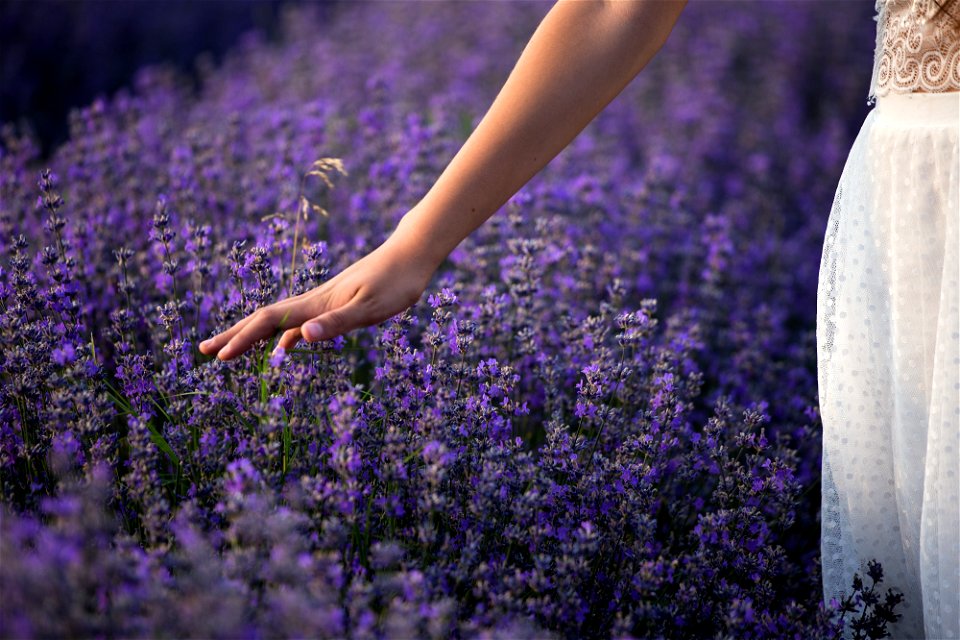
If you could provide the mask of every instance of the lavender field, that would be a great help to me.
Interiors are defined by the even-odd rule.
[[[325,21],[311,4],[286,8],[279,45],[250,34],[217,66],[203,65],[198,89],[168,66],[144,67],[126,90],[71,114],[70,140],[45,159],[27,131],[4,124],[0,156],[0,637],[388,638],[786,638],[881,637],[897,599],[875,565],[843,603],[822,603],[819,565],[820,449],[815,336],[816,286],[825,223],[847,151],[865,114],[874,30],[868,2],[690,2],[665,48],[639,77],[558,157],[448,257],[419,303],[387,323],[273,355],[274,338],[230,363],[203,356],[196,345],[265,304],[311,289],[379,245],[431,185],[486,110],[550,2],[386,2],[343,5]]]

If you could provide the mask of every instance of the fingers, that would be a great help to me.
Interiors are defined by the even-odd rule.
[[[357,328],[371,324],[367,317],[367,311],[361,303],[353,302],[345,306],[324,313],[304,323],[300,328],[300,333],[306,341],[311,343],[323,340],[328,340]]]
[[[341,307],[316,315],[331,300],[329,291],[319,292],[320,287],[307,295],[302,294],[260,309],[239,321],[227,330],[199,344],[202,353],[209,355],[215,354],[221,361],[228,361],[242,354],[259,340],[273,336],[279,330],[285,330],[276,345],[287,350],[292,349],[301,337],[309,342],[331,339],[358,327],[370,325],[385,319],[378,316],[358,295],[358,290],[354,289]]]
[[[280,329],[288,329],[303,322],[304,318],[308,316],[302,304],[294,305],[286,305],[280,304],[262,308],[250,316],[248,321],[235,332],[231,328],[232,335],[224,346],[218,351],[217,356],[221,361],[226,361],[238,356],[248,350],[258,340],[272,336]]]
[[[316,295],[328,285],[329,281],[311,292],[298,294],[269,306],[258,309],[240,320],[228,329],[202,342],[198,346],[200,351],[206,355],[218,354],[235,336],[257,318],[257,314],[279,312],[281,319],[288,307],[301,307],[308,299],[310,294]],[[303,320],[292,320],[292,315],[290,321],[286,322],[286,327],[292,324],[299,325]],[[275,328],[286,328],[279,326]]]
[[[199,346],[200,351],[206,355],[211,355],[215,354],[230,341],[230,339],[252,321],[255,314],[249,314],[225,331],[211,338],[200,343]]]
[[[301,332],[299,327],[295,327],[287,330],[282,335],[278,343],[277,347],[289,350],[293,348],[299,340],[301,336]]]

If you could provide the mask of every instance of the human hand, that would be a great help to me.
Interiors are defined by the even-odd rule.
[[[200,351],[207,355],[215,354],[221,361],[228,361],[244,353],[258,340],[269,337],[284,329],[277,346],[290,350],[302,336],[308,342],[331,339],[354,329],[377,324],[401,312],[416,303],[424,292],[437,265],[413,243],[395,232],[380,246],[323,284],[309,291],[258,309],[229,328],[199,345]]]

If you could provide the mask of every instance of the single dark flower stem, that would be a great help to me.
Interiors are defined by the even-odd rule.
[[[617,380],[616,384],[608,396],[607,400],[603,405],[605,410],[601,419],[601,423],[598,430],[593,446],[591,450],[590,458],[591,462],[602,434],[606,419],[611,409],[609,405],[618,390],[623,377],[622,370],[626,348],[621,346],[620,355],[616,371],[617,373]]]

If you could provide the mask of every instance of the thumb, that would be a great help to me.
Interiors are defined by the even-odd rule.
[[[304,323],[301,327],[301,332],[306,342],[314,342],[322,340],[328,340],[345,333],[360,326],[362,322],[359,305],[351,305],[326,312]]]

